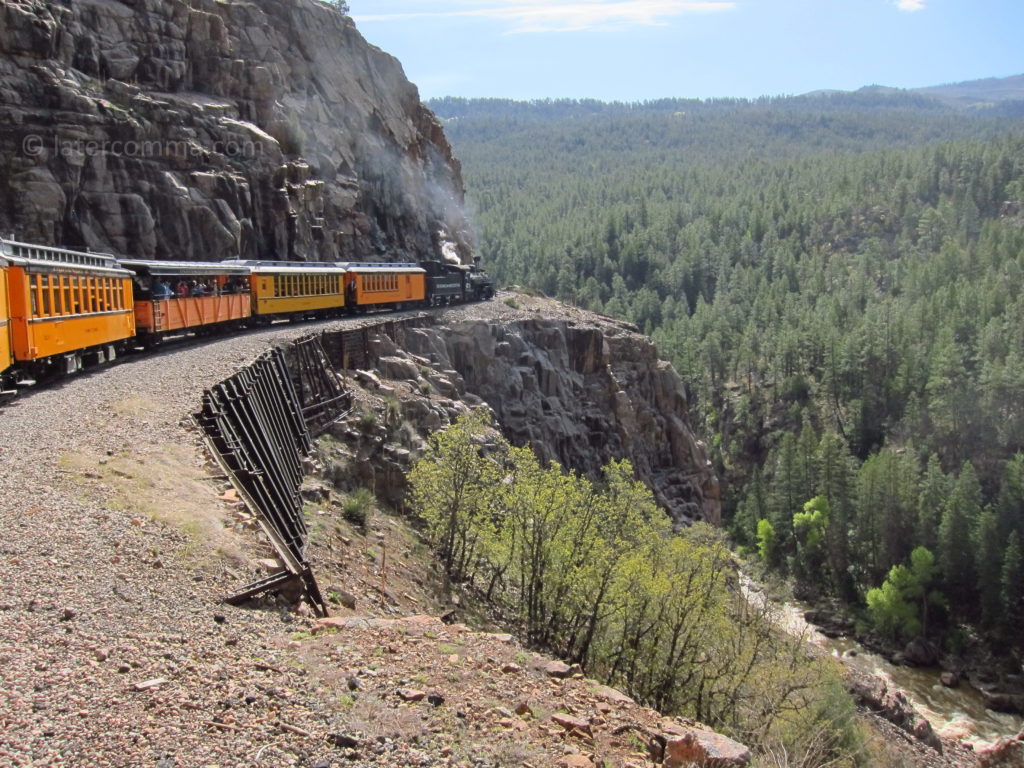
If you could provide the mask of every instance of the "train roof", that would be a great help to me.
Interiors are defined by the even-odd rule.
[[[130,273],[120,267],[115,257],[110,254],[86,252],[56,247],[31,244],[9,239],[0,238],[0,254],[7,264],[22,265],[35,272],[64,272],[79,273],[83,271],[105,275],[126,276]]]
[[[345,270],[336,263],[332,262],[306,262],[282,261],[233,260],[225,260],[222,264],[232,266],[240,266],[245,268],[253,274],[344,274]]]
[[[411,273],[420,274],[425,273],[425,269],[414,263],[371,263],[349,262],[338,262],[337,266],[345,269],[345,271],[353,273],[374,273],[378,272],[401,273]]]
[[[250,271],[248,267],[232,265],[219,262],[185,262],[146,260],[123,259],[118,262],[126,268],[140,275],[157,276],[186,276],[235,275],[239,276],[248,275]]]

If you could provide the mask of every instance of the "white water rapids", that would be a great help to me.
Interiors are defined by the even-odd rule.
[[[891,688],[903,689],[911,703],[929,722],[938,734],[973,744],[977,748],[988,746],[1003,737],[1013,737],[1024,729],[1024,718],[987,709],[981,693],[964,680],[956,689],[941,685],[939,669],[892,665],[887,659],[869,651],[851,638],[827,638],[804,619],[804,608],[795,603],[770,601],[777,623],[788,632],[828,651],[856,670],[883,678]],[[746,599],[759,607],[764,605],[767,599],[760,585],[741,574],[741,588]]]

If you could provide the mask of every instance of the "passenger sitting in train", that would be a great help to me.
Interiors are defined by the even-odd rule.
[[[207,289],[205,285],[198,281],[192,281],[190,289],[190,295],[193,297],[201,297],[207,295]]]
[[[152,294],[150,288],[150,279],[137,276],[133,278],[133,296],[135,299],[144,300],[151,298]]]
[[[177,283],[175,290],[175,295],[179,298],[184,298],[188,297],[190,292],[190,288],[188,282],[183,279]]]
[[[161,300],[172,298],[173,294],[169,284],[163,280],[158,278],[153,284],[152,293],[154,299]]]

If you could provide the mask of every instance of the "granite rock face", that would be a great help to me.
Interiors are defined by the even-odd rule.
[[[462,211],[463,189],[460,169],[436,119],[422,104],[397,60],[365,42],[348,16],[316,0],[0,0],[0,231],[26,241],[92,248],[135,257],[186,260],[237,258],[320,260],[403,260],[436,255],[444,248],[468,260],[472,246],[470,228]]]
[[[575,322],[554,317],[504,322],[468,321],[406,331],[399,347],[412,355],[412,364],[423,363],[438,373],[430,380],[432,389],[471,402],[479,398],[492,408],[504,435],[515,445],[530,445],[539,457],[595,477],[610,459],[630,459],[637,473],[677,524],[699,521],[720,525],[720,501],[718,481],[704,446],[690,429],[685,388],[671,364],[658,359],[656,346],[647,337],[609,321]],[[402,369],[391,357],[384,376],[395,376]]]

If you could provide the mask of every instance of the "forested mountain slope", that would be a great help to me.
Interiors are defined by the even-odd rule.
[[[634,322],[653,336],[690,385],[725,486],[724,511],[736,538],[809,587],[859,603],[890,576],[889,589],[874,594],[871,615],[877,627],[895,638],[930,629],[956,642],[955,626],[972,623],[1003,647],[1020,642],[1024,595],[1020,542],[1024,516],[1024,123],[993,112],[962,113],[920,95],[864,92],[756,101],[666,101],[637,105],[580,102],[436,101],[432,103],[461,159],[486,261],[503,282],[516,282]],[[908,560],[916,547],[928,548],[929,560]]]

